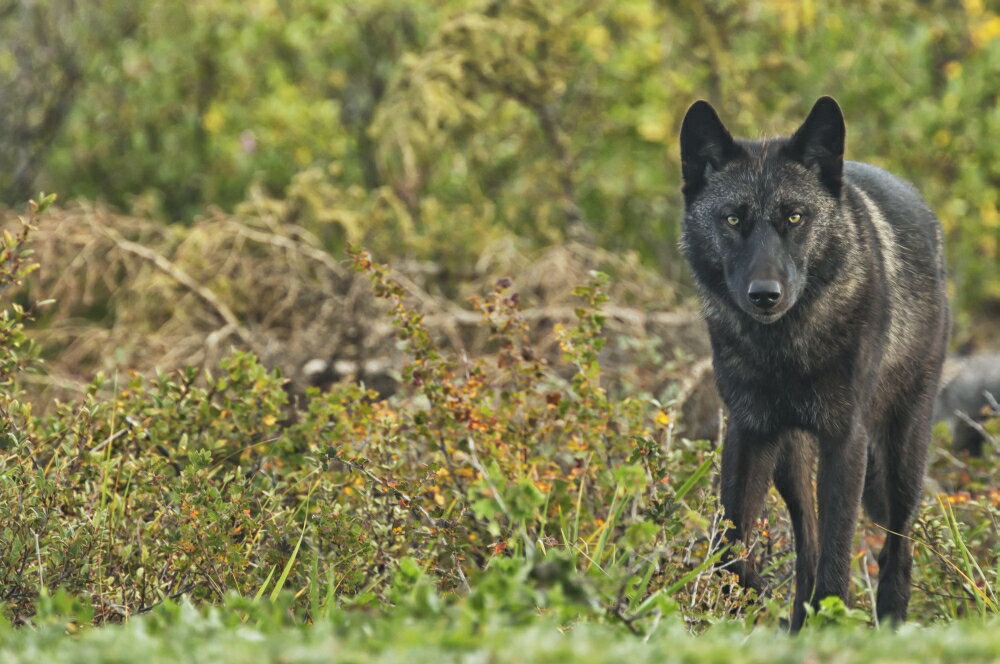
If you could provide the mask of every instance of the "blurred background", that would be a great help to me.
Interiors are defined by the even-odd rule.
[[[198,0],[10,0],[0,3],[0,194],[10,220],[37,191],[58,192],[59,204],[44,218],[35,239],[42,268],[28,286],[30,297],[56,299],[36,316],[36,334],[49,361],[48,373],[35,379],[43,397],[79,391],[95,372],[211,363],[233,345],[250,348],[292,379],[292,391],[354,376],[390,394],[400,353],[364,282],[345,268],[346,245],[364,246],[397,271],[437,335],[463,353],[490,351],[466,299],[510,275],[540,339],[573,310],[572,290],[596,267],[611,273],[609,381],[656,396],[688,398],[706,374],[707,347],[677,243],[681,209],[676,131],[690,102],[707,97],[736,134],[752,137],[793,131],[818,95],[835,95],[848,117],[848,158],[874,163],[913,180],[938,213],[946,230],[957,352],[1000,347],[1000,158],[1000,7],[986,0],[885,2],[762,0],[440,0]]]

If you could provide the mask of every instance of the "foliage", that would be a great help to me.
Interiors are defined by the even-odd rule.
[[[318,596],[360,604],[389,601],[397,569],[430,576],[432,587],[466,593],[484,572],[496,568],[492,583],[506,584],[508,577],[541,589],[518,597],[521,614],[530,615],[552,595],[571,597],[575,612],[616,615],[629,622],[661,615],[669,598],[684,597],[700,610],[736,605],[739,595],[721,593],[725,576],[708,574],[717,556],[709,523],[691,515],[715,512],[704,472],[715,457],[705,444],[669,440],[665,412],[654,416],[636,399],[609,400],[599,383],[601,276],[578,292],[585,298],[578,325],[561,332],[567,358],[579,371],[570,382],[551,371],[530,345],[508,281],[476,303],[495,336],[496,363],[461,361],[438,350],[398,284],[360,252],[354,261],[371,274],[377,293],[389,299],[400,338],[413,358],[403,377],[410,391],[388,403],[358,385],[343,382],[324,394],[313,390],[301,411],[288,403],[282,377],[261,367],[251,355],[236,351],[210,373],[193,369],[147,378],[135,373],[94,379],[85,396],[36,417],[15,391],[8,392],[8,438],[0,462],[0,503],[13,507],[0,535],[5,553],[0,572],[8,618],[27,620],[40,595],[62,588],[92,604],[94,622],[124,619],[178,594],[203,599],[296,590],[297,607],[318,606]],[[673,489],[687,466],[702,471]]]
[[[34,183],[49,156],[53,143],[61,136],[91,73],[87,71],[87,64],[105,45],[125,38],[135,29],[138,18],[132,10],[131,3],[111,0],[82,4],[66,0],[53,0],[39,3],[6,3],[0,7],[0,40],[6,45],[0,57],[0,202],[21,203],[34,191]]]
[[[963,343],[974,307],[1000,298],[1000,174],[989,140],[1000,128],[994,79],[1000,57],[1000,17],[981,0],[895,4],[624,0],[451,0],[430,5],[415,0],[202,2],[39,0],[0,8],[0,193],[17,204],[39,183],[134,212],[131,218],[79,201],[45,237],[46,272],[22,285],[36,267],[26,240],[52,197],[43,197],[0,240],[0,625],[3,661],[100,659],[315,660],[395,661],[489,656],[497,661],[686,660],[803,661],[994,660],[1000,565],[1000,501],[989,462],[952,457],[943,434],[932,451],[932,485],[914,527],[914,620],[954,624],[871,633],[856,624],[870,618],[882,532],[869,525],[857,542],[850,606],[830,600],[814,611],[803,639],[776,640],[792,589],[791,535],[774,494],[746,555],[757,557],[771,588],[763,597],[742,593],[720,561],[726,542],[712,484],[717,455],[712,442],[675,435],[684,400],[696,389],[674,370],[696,344],[645,345],[626,335],[606,339],[606,325],[622,325],[622,303],[675,309],[684,272],[676,252],[679,199],[675,127],[691,99],[709,96],[738,134],[788,132],[818,94],[835,93],[848,112],[850,155],[904,174],[917,183],[943,220]],[[408,355],[389,398],[361,373],[303,392],[290,374],[315,355],[289,342],[301,330],[328,340],[335,317],[348,319],[333,344]],[[40,378],[37,338],[50,354],[70,350],[82,393],[37,409],[27,395]],[[619,283],[594,270],[566,318],[528,317],[521,299],[547,297],[582,268],[611,264]],[[609,361],[628,352],[645,360],[626,369],[673,382],[668,389],[609,389]],[[358,279],[330,256],[348,245],[365,245],[437,276],[415,281],[352,249]],[[454,299],[499,269],[513,273],[471,300],[480,328],[455,331]],[[385,306],[358,306],[365,277]],[[570,241],[531,267],[531,247]],[[113,367],[184,364],[178,371],[119,371]],[[637,255],[666,276],[653,280]],[[58,295],[58,311],[34,299]],[[109,325],[102,336],[79,321]],[[558,353],[539,343],[544,327]],[[470,358],[462,340],[481,339]],[[375,331],[392,322],[395,340]],[[224,339],[242,350],[216,352]],[[982,424],[996,436],[1000,417]]]
[[[245,199],[296,220],[337,251],[348,241],[465,268],[483,245],[510,229],[538,244],[583,236],[612,249],[633,248],[673,279],[684,278],[676,248],[679,205],[676,129],[687,105],[698,96],[713,100],[735,132],[745,135],[791,131],[819,94],[835,94],[848,116],[849,157],[882,165],[913,180],[944,221],[956,299],[963,313],[985,299],[1000,297],[999,172],[989,140],[1000,129],[994,78],[1000,64],[1000,14],[983,0],[912,2],[873,6],[852,2],[802,3],[774,0],[667,3],[655,0],[562,0],[558,2],[459,0],[429,4],[413,0],[200,2],[76,3],[46,0],[18,5],[0,15],[0,36],[14,47],[0,62],[11,83],[0,92],[7,141],[0,141],[0,173],[15,173],[20,185],[2,184],[7,201],[23,200],[32,183],[172,220],[189,219],[209,203],[231,209]]]
[[[181,661],[199,663],[315,662],[336,661],[413,664],[486,660],[499,663],[552,663],[570,661],[586,664],[611,661],[707,664],[713,662],[756,663],[818,661],[874,664],[916,661],[949,664],[993,662],[1000,656],[996,622],[963,621],[926,627],[907,625],[898,630],[869,630],[856,625],[809,629],[793,638],[770,627],[748,634],[733,622],[717,625],[695,638],[676,622],[666,620],[646,639],[636,639],[623,630],[604,625],[580,624],[567,628],[536,614],[527,624],[511,625],[495,614],[480,612],[468,602],[451,606],[441,604],[429,611],[424,604],[410,600],[381,615],[338,609],[307,627],[289,617],[287,602],[250,601],[230,596],[221,606],[196,608],[187,602],[168,601],[125,625],[81,630],[74,617],[80,615],[80,606],[65,594],[47,597],[35,628],[15,630],[0,624],[0,652],[10,664],[44,661],[58,664],[73,662],[129,662],[139,660],[153,664]]]
[[[532,622],[539,612],[560,623],[611,622],[640,635],[669,618],[699,630],[726,617],[775,626],[790,592],[790,535],[782,521],[765,522],[761,541],[747,555],[759,556],[775,584],[771,596],[748,602],[725,571],[712,571],[722,557],[721,520],[709,479],[717,457],[709,442],[674,438],[674,408],[606,393],[599,378],[607,277],[597,272],[578,290],[577,323],[556,328],[568,374],[562,374],[533,348],[511,279],[500,279],[489,293],[472,301],[492,336],[493,353],[472,360],[441,350],[397,281],[365,252],[353,251],[353,263],[372,280],[375,294],[387,300],[399,340],[411,358],[402,375],[403,392],[386,401],[357,383],[339,382],[328,391],[310,390],[301,405],[289,402],[284,379],[244,352],[233,352],[211,371],[193,369],[147,377],[136,373],[96,377],[83,397],[36,415],[22,397],[16,370],[30,360],[21,309],[9,306],[10,327],[0,363],[12,372],[1,410],[7,431],[0,457],[0,501],[9,511],[0,534],[0,577],[7,620],[26,622],[62,591],[80,599],[85,622],[119,621],[147,611],[172,597],[221,602],[229,596],[282,598],[288,592],[292,614],[314,621],[338,607],[377,608],[415,602],[431,615],[460,598],[478,611],[518,625]],[[918,612],[923,618],[995,613],[997,539],[993,530],[960,521],[931,502],[920,520],[921,546],[918,586],[927,590]],[[6,239],[5,281],[14,282],[28,274],[26,232]],[[870,589],[863,564],[854,600],[867,606]],[[842,607],[821,610],[825,622],[843,622]],[[995,516],[996,504],[983,504],[986,514]]]

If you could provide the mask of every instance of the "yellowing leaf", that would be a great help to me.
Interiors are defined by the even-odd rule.
[[[207,132],[212,133],[216,133],[221,130],[225,123],[225,117],[219,106],[212,106],[202,117],[202,125]]]
[[[983,47],[995,39],[1000,38],[1000,16],[991,16],[991,17],[975,26],[971,30],[971,38],[973,43],[978,47]]]

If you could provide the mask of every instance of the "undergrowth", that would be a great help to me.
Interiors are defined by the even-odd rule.
[[[97,376],[80,400],[56,404],[37,416],[20,396],[19,377],[33,365],[33,347],[22,326],[33,309],[10,302],[0,320],[0,416],[4,425],[0,453],[0,612],[10,624],[39,623],[57,604],[80,624],[116,622],[183,601],[241,604],[248,613],[264,597],[297,623],[316,622],[355,609],[360,616],[404,606],[409,615],[525,626],[544,618],[566,627],[583,622],[608,622],[636,634],[652,634],[664,621],[697,631],[722,620],[778,626],[791,592],[791,539],[775,508],[762,518],[762,539],[742,554],[759,556],[773,588],[766,598],[744,594],[720,563],[723,525],[712,485],[717,455],[712,443],[675,437],[673,406],[631,396],[610,398],[600,383],[606,277],[598,272],[577,290],[576,323],[557,329],[567,371],[557,371],[531,346],[514,283],[504,278],[472,303],[492,335],[492,353],[472,360],[441,351],[392,274],[363,251],[352,251],[354,267],[370,276],[376,294],[389,301],[398,339],[411,358],[400,379],[404,389],[388,401],[359,384],[341,383],[324,392],[313,389],[299,406],[287,397],[285,380],[246,352],[234,351],[212,371],[190,369],[170,374]],[[929,499],[916,527],[918,568],[915,614],[925,620],[996,613],[998,499],[981,469],[938,456],[939,474],[964,473],[945,494]],[[26,238],[45,202],[33,206],[20,234],[3,236],[0,287],[19,283],[33,270]],[[876,570],[868,569],[877,533],[859,542],[855,602],[867,607]],[[841,605],[826,607],[815,620],[840,623],[858,619]]]

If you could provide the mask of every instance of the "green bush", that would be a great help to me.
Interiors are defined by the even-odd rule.
[[[583,236],[611,249],[634,248],[673,279],[684,279],[676,248],[681,207],[676,132],[685,108],[697,97],[709,97],[739,135],[790,132],[820,93],[837,95],[848,114],[848,157],[876,163],[914,180],[944,221],[956,299],[962,312],[1000,294],[1000,224],[997,164],[989,138],[1000,130],[994,79],[1000,63],[1000,14],[982,0],[909,2],[873,6],[851,2],[801,3],[778,0],[692,2],[541,0],[421,2],[402,0],[327,3],[314,0],[178,3],[150,0],[121,5],[111,0],[82,8],[65,0],[47,0],[13,8],[0,17],[0,36],[19,53],[38,53],[36,59],[0,57],[2,122],[14,139],[0,144],[0,188],[8,202],[24,200],[33,183],[76,197],[91,197],[170,220],[189,219],[209,204],[231,209],[247,198],[257,207],[266,201],[340,251],[346,241],[468,267],[484,245],[509,228],[537,244]]]

